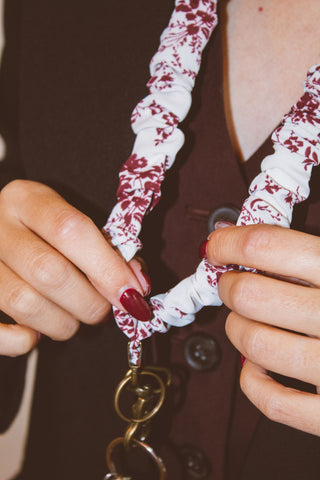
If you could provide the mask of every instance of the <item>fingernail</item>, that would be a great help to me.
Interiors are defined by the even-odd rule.
[[[241,354],[240,353],[241,368],[242,368],[246,360],[246,358]]]
[[[207,258],[207,248],[208,240],[205,240],[201,245],[199,249],[199,254],[200,258]]]
[[[216,230],[222,228],[231,226],[235,226],[235,224],[234,223],[222,220],[217,221],[214,225],[214,229]]]
[[[151,311],[148,304],[139,292],[132,288],[129,288],[123,292],[120,298],[121,305],[127,310],[127,312],[131,315],[138,320],[145,322],[151,320]]]
[[[145,281],[146,285],[144,289],[144,293],[146,297],[147,296],[151,293],[151,282],[150,278],[146,273],[141,270],[141,273]]]

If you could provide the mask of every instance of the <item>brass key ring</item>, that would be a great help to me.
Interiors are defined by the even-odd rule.
[[[143,370],[138,374],[141,375],[150,376],[156,379],[159,385],[159,399],[157,403],[153,409],[147,414],[140,418],[129,418],[124,415],[121,411],[119,405],[119,400],[121,392],[124,388],[131,380],[130,369],[128,373],[119,384],[116,390],[114,400],[115,409],[117,413],[121,418],[127,422],[143,423],[149,420],[158,412],[162,405],[164,401],[165,397],[165,387],[164,383],[160,377],[155,373],[151,371]]]
[[[159,480],[166,480],[166,469],[164,464],[162,460],[154,451],[149,445],[134,438],[132,439],[133,445],[133,449],[135,445],[136,446],[142,448],[154,461],[158,469],[159,473]],[[112,453],[115,447],[120,444],[124,444],[124,437],[119,437],[115,439],[108,445],[106,453],[106,460],[108,468],[111,473],[115,473],[116,469],[115,465],[112,459]]]

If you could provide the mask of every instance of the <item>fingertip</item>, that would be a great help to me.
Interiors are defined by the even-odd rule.
[[[208,239],[207,239],[200,245],[199,250],[199,257],[203,259],[206,259],[207,257],[207,251]]]
[[[152,314],[151,310],[147,302],[140,293],[136,290],[132,288],[126,288],[121,294],[120,298],[120,302],[123,308],[132,316],[138,320],[142,322],[147,322],[151,320]]]
[[[15,357],[25,354],[29,352],[37,345],[39,341],[38,332],[28,327],[22,325],[16,324],[12,324],[8,325],[0,324],[0,355]]]
[[[140,284],[143,291],[143,296],[148,296],[151,292],[151,280],[149,276],[146,272],[146,266],[142,259],[138,258],[133,258],[129,263],[130,266],[132,270],[135,274]]]
[[[235,259],[237,258],[238,249],[237,244],[239,241],[239,235],[240,231],[238,226],[224,222],[217,222],[218,227],[208,236],[207,253],[207,259],[212,265],[219,266],[236,263]]]
[[[143,286],[144,294],[144,296],[146,296],[150,295],[151,291],[151,280],[150,278],[145,272],[141,271],[140,273]]]
[[[206,257],[209,262],[213,265],[220,266],[224,264],[221,258],[223,250],[225,239],[225,233],[222,228],[212,232],[208,237],[206,245]]]

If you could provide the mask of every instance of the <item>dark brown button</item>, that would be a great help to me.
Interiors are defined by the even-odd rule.
[[[208,476],[211,470],[209,462],[203,451],[196,447],[190,445],[181,447],[181,456],[186,478],[189,479],[201,480],[205,480]]]
[[[220,361],[221,357],[221,351],[219,346],[217,342],[209,335],[200,331],[189,336],[185,342],[184,348],[184,352],[185,358],[189,366],[196,370],[201,371],[205,371],[213,369],[217,367]]]
[[[217,208],[211,212],[210,213],[208,217],[208,229],[209,233],[213,232],[215,229],[215,223],[218,221],[225,221],[230,222],[235,224],[240,214],[240,209],[232,205],[224,205],[226,206],[221,206]]]

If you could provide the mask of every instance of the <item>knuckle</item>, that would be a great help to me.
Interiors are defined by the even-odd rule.
[[[227,317],[225,323],[225,330],[226,334],[231,341],[232,341],[233,336],[234,328],[236,324],[236,321],[234,317],[234,314],[231,312]]]
[[[2,188],[1,192],[1,196],[5,198],[21,198],[21,195],[27,195],[36,191],[47,191],[51,189],[45,185],[38,182],[24,179],[14,179]]]
[[[246,307],[247,307],[250,300],[250,283],[249,274],[244,272],[236,275],[235,276],[229,290],[229,297],[230,301],[231,309],[235,311],[240,312],[246,311]]]
[[[266,349],[267,351],[266,344],[265,332],[261,326],[256,324],[252,325],[243,332],[242,339],[243,354],[246,358],[250,358],[254,363],[260,359],[265,357]]]
[[[63,241],[69,241],[76,240],[80,235],[82,231],[86,229],[93,224],[92,220],[81,212],[69,207],[69,208],[60,210],[54,219],[53,224],[53,234],[59,239]]]
[[[104,320],[110,311],[110,305],[107,301],[105,302],[97,302],[92,304],[85,320],[84,323],[92,325],[100,323]]]
[[[240,387],[244,394],[251,400],[253,400],[252,399],[249,393],[250,391],[250,377],[247,372],[246,366],[245,364],[241,371],[239,382],[240,383]]]
[[[275,422],[280,422],[283,418],[287,416],[287,414],[283,399],[278,395],[274,393],[268,393],[270,394],[265,394],[261,396],[260,401],[258,407],[267,418]]]
[[[54,340],[60,341],[64,341],[68,340],[74,336],[77,332],[80,326],[80,322],[73,318],[69,318],[60,324],[55,333],[53,333],[49,336]]]
[[[243,392],[254,405],[269,419],[276,422],[280,422],[287,418],[288,418],[288,406],[285,402],[283,396],[280,396],[277,392],[264,388],[257,388],[257,385],[253,382],[251,377],[244,365],[244,367],[241,372],[240,379],[240,387]]]
[[[5,198],[16,196],[20,192],[25,190],[27,181],[19,179],[15,179],[3,187],[1,191],[1,195]]]
[[[258,228],[252,228],[248,229],[241,243],[240,248],[242,252],[243,258],[246,260],[247,264],[246,266],[250,266],[255,260],[257,256],[257,251],[267,252],[272,251],[272,247],[271,243],[272,239],[272,235],[270,235],[270,230],[264,225],[259,225]]]
[[[16,356],[25,354],[29,352],[34,348],[37,343],[37,336],[35,331],[29,330],[16,329],[15,334],[15,344],[12,349],[11,356]]]
[[[1,191],[1,200],[4,206],[8,208],[13,205],[18,201],[19,202],[21,198],[24,198],[26,194],[27,186],[28,181],[17,179],[12,181],[3,187]]]
[[[48,194],[48,192],[54,192],[51,188],[41,183],[34,181],[22,179],[15,179],[3,187],[1,191],[1,199],[5,205],[9,205],[18,206],[28,203],[32,204],[36,201],[36,197],[44,194]]]
[[[51,252],[44,252],[44,253],[37,255],[33,261],[33,274],[40,283],[45,286],[49,286],[56,289],[60,287],[64,284],[68,277],[70,273],[67,262],[62,258]]]
[[[127,284],[128,274],[128,267],[126,263],[123,258],[117,255],[113,259],[109,259],[107,267],[104,262],[97,266],[96,270],[97,274],[97,280],[93,283],[97,290],[106,291],[106,286],[110,288],[110,292],[115,291],[121,288],[123,284]]]
[[[25,317],[32,314],[36,309],[38,298],[37,293],[27,284],[17,285],[9,289],[7,301],[9,307],[15,314],[19,316],[23,315]]]

